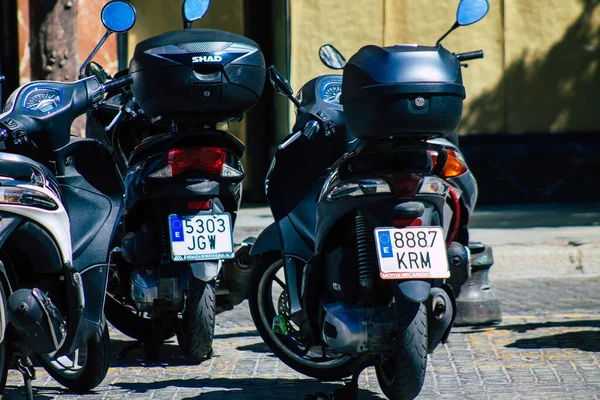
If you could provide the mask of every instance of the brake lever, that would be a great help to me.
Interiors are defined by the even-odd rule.
[[[295,133],[289,138],[281,144],[278,146],[278,150],[282,150],[284,149],[301,137],[303,133],[301,129],[300,131],[299,131]]]
[[[123,118],[125,115],[125,111],[121,108],[118,113],[115,117],[109,124],[109,125],[105,127],[105,131],[108,132],[112,130]]]

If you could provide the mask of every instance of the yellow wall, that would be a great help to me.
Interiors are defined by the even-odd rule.
[[[501,133],[594,130],[600,129],[600,73],[598,63],[600,59],[600,8],[598,0],[490,0],[490,12],[482,21],[474,25],[460,28],[443,41],[443,46],[454,52],[484,49],[485,59],[470,61],[468,69],[463,69],[467,98],[459,131],[463,133]],[[457,0],[290,0],[291,7],[292,56],[291,83],[296,90],[306,81],[318,75],[331,72],[321,65],[316,52],[323,43],[332,43],[348,58],[365,44],[390,45],[401,43],[417,43],[431,46],[454,22]]]

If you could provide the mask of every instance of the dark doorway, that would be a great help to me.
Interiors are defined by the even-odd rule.
[[[246,140],[247,173],[244,183],[244,200],[250,202],[265,202],[264,180],[279,138],[288,134],[277,130],[287,129],[288,123],[288,105],[287,100],[276,94],[267,78],[261,100],[246,116],[246,127],[247,131]],[[256,42],[260,47],[264,55],[267,66],[274,65],[287,76],[289,76],[289,5],[288,0],[245,0],[245,35]]]

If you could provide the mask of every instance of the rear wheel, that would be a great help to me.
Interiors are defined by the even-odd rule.
[[[288,334],[284,335],[272,331],[272,324],[274,317],[278,315],[289,316],[289,309],[283,264],[280,253],[268,253],[260,256],[257,261],[253,270],[248,293],[248,298],[252,319],[261,337],[274,354],[288,366],[305,375],[321,380],[339,380],[348,376],[358,369],[359,365],[355,358],[341,355],[332,352],[324,345],[311,346],[303,341],[300,337],[298,328],[292,323],[290,319],[286,318]]]
[[[388,358],[385,362],[376,365],[376,373],[378,382],[385,395],[392,400],[411,400],[417,397],[421,390],[424,382],[427,360],[427,317],[425,305],[421,303],[410,303],[404,302],[396,305],[396,311],[398,327],[396,350],[393,357]]]
[[[178,321],[177,332],[177,336],[180,348],[185,356],[197,361],[201,361],[211,354],[214,335],[215,323],[215,303],[216,299],[214,282],[205,282],[193,277],[190,282],[185,312],[183,314],[182,319]]]
[[[107,319],[114,327],[124,334],[136,340],[143,340],[151,335],[153,328],[152,320],[141,313],[133,307],[126,303],[119,300],[119,296],[114,295],[118,292],[119,285],[124,285],[119,278],[119,270],[111,267],[109,273],[109,279],[107,291],[105,298],[105,304],[104,311]],[[164,324],[162,340],[167,340],[171,338],[175,335],[173,324]]]
[[[77,392],[87,392],[100,384],[106,376],[109,367],[110,353],[110,341],[108,325],[104,319],[96,333],[81,347],[70,354],[55,358],[42,355],[37,355],[37,359],[45,370],[58,382],[72,391]]]
[[[106,317],[111,324],[122,333],[136,340],[142,340],[146,337],[150,336],[153,328],[151,319],[138,314],[136,310],[114,298],[110,293],[106,293],[105,310]],[[173,324],[165,327],[162,339],[166,341],[175,335]]]

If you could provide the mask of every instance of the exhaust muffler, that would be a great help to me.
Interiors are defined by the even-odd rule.
[[[65,321],[59,311],[48,296],[39,289],[35,288],[33,289],[20,289],[14,292],[8,299],[8,319],[19,335],[25,342],[33,352],[43,354],[51,354],[58,350],[65,342],[67,330]]]

